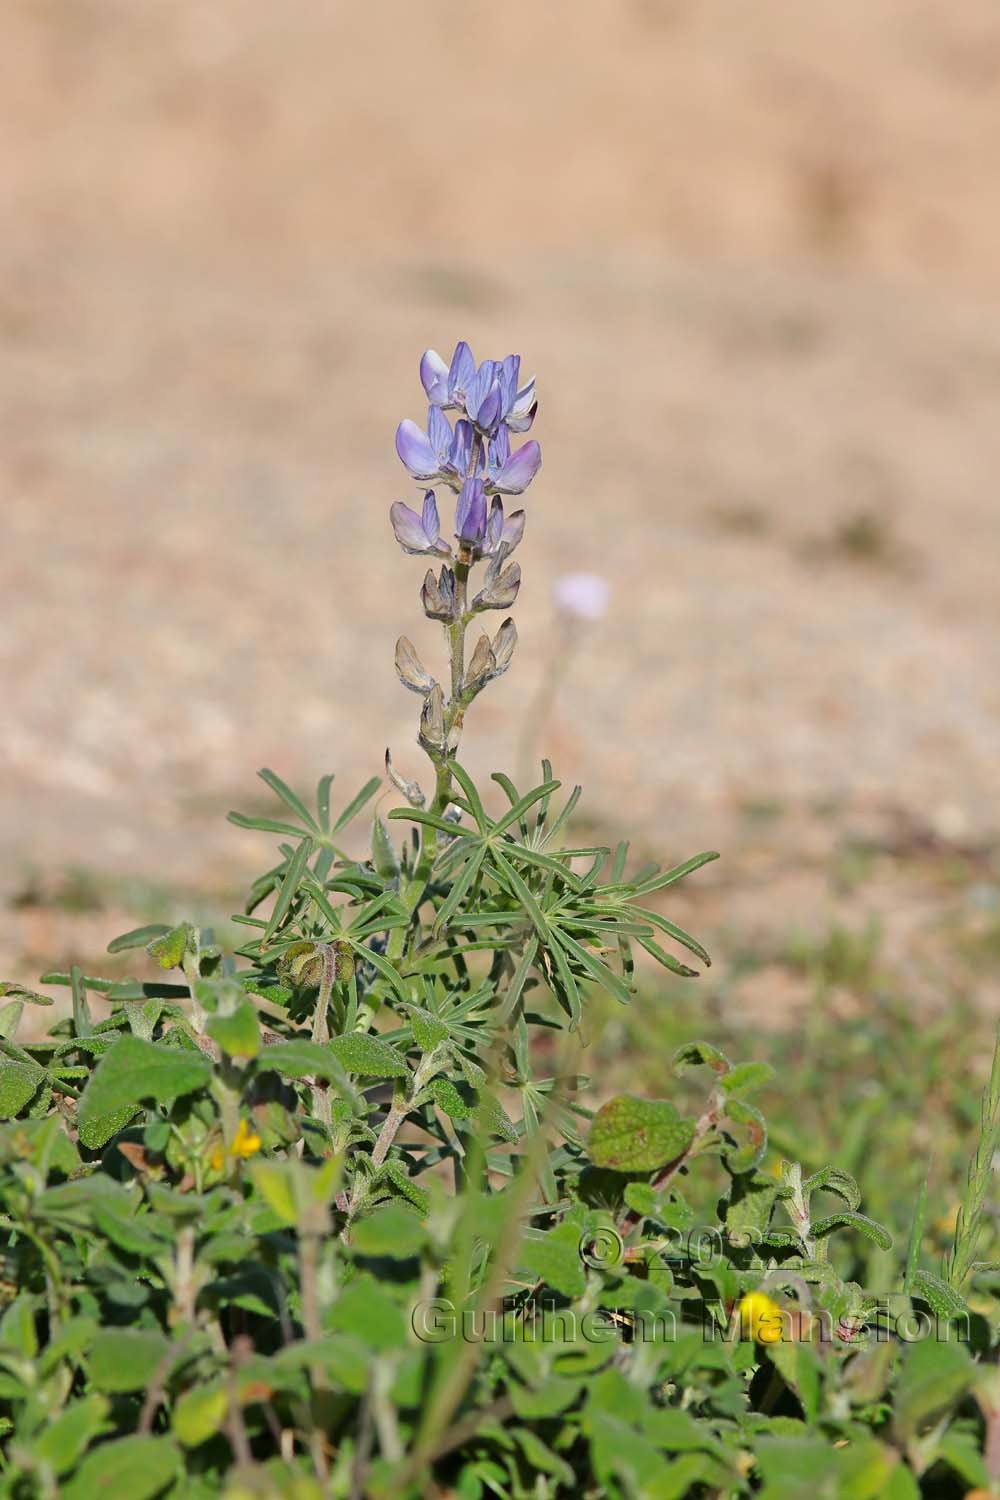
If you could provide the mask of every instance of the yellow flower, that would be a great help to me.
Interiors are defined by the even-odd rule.
[[[261,1138],[245,1120],[241,1119],[235,1136],[229,1148],[229,1155],[243,1159],[251,1157],[261,1149]]]
[[[223,1170],[225,1163],[225,1155],[223,1146],[221,1142],[217,1142],[213,1147],[209,1157],[209,1166],[213,1171],[220,1172]]]
[[[751,1338],[761,1344],[772,1344],[782,1341],[784,1316],[780,1306],[764,1292],[755,1291],[745,1295],[738,1305],[741,1334],[745,1338]]]

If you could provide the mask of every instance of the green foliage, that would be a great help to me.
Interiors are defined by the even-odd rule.
[[[892,1282],[868,1289],[845,1272],[864,1244],[891,1256],[892,1235],[863,1211],[857,1180],[837,1164],[768,1166],[766,1123],[749,1096],[776,1086],[772,1068],[759,1059],[733,1064],[716,1042],[687,1042],[675,1050],[672,1098],[620,1094],[589,1112],[576,1029],[592,991],[629,999],[635,945],[659,957],[658,933],[698,955],[701,946],[640,903],[701,864],[628,878],[625,852],[573,847],[549,768],[525,797],[499,777],[510,811],[494,818],[463,771],[455,821],[406,810],[419,829],[390,862],[380,835],[369,859],[333,847],[328,778],[320,785],[315,816],[285,787],[283,801],[308,830],[251,889],[245,947],[230,959],[192,925],[142,928],[110,945],[180,970],[180,979],[112,984],[67,974],[75,1005],[42,1040],[2,1037],[0,1183],[6,1240],[0,1328],[0,1417],[7,1428],[0,1497],[63,1495],[418,1495],[429,1479],[462,1495],[773,1496],[949,1495],[984,1472],[979,1376],[994,1360],[988,1333],[950,1281],[921,1263],[918,1232]],[[755,1344],[745,1312],[754,1296],[778,1311],[783,1337]]]
[[[401,805],[355,839],[351,827],[382,783],[371,779],[337,814],[326,775],[309,803],[269,769],[260,775],[281,806],[279,816],[230,815],[236,825],[278,835],[277,859],[253,884],[236,923],[246,940],[230,953],[192,922],[148,924],[112,940],[110,953],[135,955],[136,978],[49,974],[68,997],[45,1036],[22,1023],[46,998],[9,983],[0,996],[0,1500],[183,1500],[416,1500],[420,1497],[647,1500],[765,1496],[770,1500],[948,1500],[969,1485],[1000,1496],[1000,1373],[982,1262],[1000,1115],[1000,1051],[983,1103],[980,1134],[944,1275],[926,1265],[927,1162],[913,1162],[911,1122],[928,1116],[928,1093],[894,1068],[894,1109],[833,1119],[821,1065],[774,1136],[755,1097],[788,1094],[796,1069],[752,1057],[732,1064],[720,1042],[669,1034],[679,1007],[636,1008],[650,1034],[631,1052],[625,1079],[583,1075],[583,1049],[609,1011],[631,1017],[637,970],[687,980],[710,961],[705,948],[661,909],[675,885],[718,856],[709,851],[668,869],[630,870],[628,851],[573,843],[578,787],[565,800],[547,762],[539,785],[523,791],[500,772],[485,797],[456,758],[466,710],[509,664],[517,635],[509,619],[465,659],[465,629],[478,612],[514,602],[521,571],[505,564],[521,523],[491,508],[489,530],[451,552],[429,503],[423,516],[393,508],[405,550],[452,560],[423,582],[425,612],[446,626],[449,698],[403,637],[396,651],[400,679],[423,699],[419,736],[435,774],[432,797],[385,764]],[[821,993],[844,981],[861,991],[873,973],[875,936],[862,949],[838,939],[810,966]],[[917,1170],[911,1201],[870,1168],[872,1122],[893,1139],[900,1175]],[[469,599],[469,574],[489,547],[484,590]],[[478,427],[468,456],[470,480],[484,467]],[[904,1229],[902,1252],[883,1216]]]

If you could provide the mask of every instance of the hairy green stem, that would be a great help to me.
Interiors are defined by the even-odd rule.
[[[312,1039],[315,1044],[325,1044],[329,1039],[329,1007],[336,974],[336,957],[333,947],[327,943],[322,950],[322,973],[313,1020]],[[325,1084],[313,1084],[310,1091],[314,1115],[329,1129],[332,1119],[332,1111],[329,1087]]]
[[[450,667],[450,696],[444,710],[444,744],[440,750],[427,750],[435,771],[435,789],[429,810],[440,817],[448,807],[452,782],[451,763],[456,753],[464,719],[465,657],[465,636],[471,617],[468,611],[468,582],[473,563],[472,553],[463,545],[455,562],[455,617],[446,627]],[[420,852],[416,865],[401,894],[410,915],[416,912],[423,900],[437,853],[437,830],[425,826],[422,831]],[[392,933],[387,957],[396,964],[403,955],[408,929],[398,928]],[[473,441],[466,478],[473,478],[478,473],[483,439],[477,434]]]

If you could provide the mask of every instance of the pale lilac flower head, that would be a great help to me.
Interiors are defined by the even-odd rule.
[[[541,465],[541,449],[533,439],[512,452],[511,434],[529,430],[537,408],[534,379],[521,384],[519,355],[477,364],[467,343],[460,341],[448,365],[435,350],[427,350],[420,361],[420,379],[429,403],[425,428],[408,419],[399,424],[395,440],[398,456],[412,477],[422,485],[445,484],[457,493],[455,531],[460,547],[475,558],[494,557],[503,545],[508,553],[516,547],[524,531],[523,509],[505,517],[501,497],[524,494]],[[451,556],[450,546],[442,540],[434,490],[427,490],[420,514],[399,500],[390,510],[396,539],[406,552],[419,555]],[[455,412],[454,426],[445,413]]]
[[[559,613],[569,618],[585,621],[596,621],[603,617],[607,610],[610,596],[610,585],[606,579],[598,575],[586,572],[564,574],[555,580],[552,591],[553,599]]]
[[[493,431],[500,421],[512,431],[523,432],[530,428],[537,408],[534,377],[520,386],[520,355],[508,355],[500,362],[488,360],[478,367],[467,342],[459,341],[449,366],[435,350],[427,350],[421,359],[420,376],[428,401],[439,408],[461,410],[484,431]]]

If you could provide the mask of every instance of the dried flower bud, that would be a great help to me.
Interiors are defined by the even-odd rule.
[[[425,614],[430,618],[450,623],[455,619],[455,575],[450,568],[442,567],[440,576],[437,580],[432,570],[427,571],[421,591],[421,598]]]
[[[426,748],[438,752],[443,751],[446,747],[446,735],[444,719],[444,698],[440,684],[435,683],[426,697],[421,714],[419,738],[421,744]]]
[[[387,747],[385,754],[386,775],[392,785],[406,800],[410,805],[416,808],[423,808],[426,804],[426,796],[416,781],[405,778],[395,770],[392,764],[390,751]]]
[[[496,662],[488,635],[481,634],[473,652],[465,677],[465,686],[467,690],[479,690],[496,675]]]
[[[412,691],[424,696],[431,692],[436,683],[422,665],[414,647],[407,637],[401,636],[397,642],[395,654],[395,664],[398,676],[403,685]]]
[[[492,650],[496,665],[495,676],[500,676],[507,670],[511,662],[517,641],[517,631],[514,622],[511,618],[507,618],[500,627],[492,643]]]
[[[488,564],[484,577],[484,588],[473,598],[473,610],[506,609],[511,607],[515,601],[520,587],[521,573],[519,564],[513,563],[506,567],[503,566],[509,549],[504,543]]]

